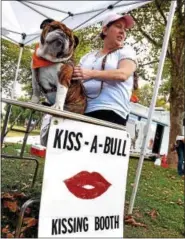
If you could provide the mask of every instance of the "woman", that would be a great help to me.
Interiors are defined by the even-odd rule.
[[[87,107],[85,113],[85,115],[123,125],[126,125],[127,120],[130,109],[130,100],[133,87],[133,76],[136,69],[136,52],[130,47],[123,46],[123,43],[126,37],[126,29],[132,28],[134,24],[132,17],[128,15],[123,16],[113,13],[106,18],[103,22],[100,36],[103,41],[103,48],[97,51],[92,52],[81,58],[80,65],[74,68],[73,80],[82,80],[88,97]]]

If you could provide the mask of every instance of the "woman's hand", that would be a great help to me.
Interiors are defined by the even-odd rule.
[[[78,65],[79,66],[74,67],[73,75],[72,76],[72,80],[88,80],[92,78],[92,70],[90,70],[82,68]]]

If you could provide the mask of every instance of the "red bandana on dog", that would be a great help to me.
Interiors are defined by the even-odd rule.
[[[56,63],[47,60],[43,58],[37,56],[36,53],[37,48],[38,50],[39,44],[37,44],[35,48],[34,54],[32,56],[32,68],[34,69],[42,67],[46,67],[54,64]]]

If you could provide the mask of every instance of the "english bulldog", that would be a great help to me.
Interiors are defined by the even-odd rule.
[[[32,81],[33,93],[31,101],[34,103],[38,103],[40,99],[41,91],[49,102],[54,108],[62,110],[66,110],[81,114],[84,112],[86,105],[86,96],[85,96],[82,84],[78,81],[71,80],[73,72],[74,64],[73,57],[75,48],[76,48],[79,42],[78,39],[69,28],[62,23],[57,21],[52,21],[51,23],[47,24],[44,27],[40,38],[40,42],[37,46],[32,58]]]

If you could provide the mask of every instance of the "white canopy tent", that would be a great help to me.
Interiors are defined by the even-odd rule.
[[[15,88],[15,84],[17,79],[23,46],[28,45],[39,39],[40,31],[39,27],[41,22],[46,18],[52,18],[61,21],[69,27],[74,30],[82,29],[91,25],[102,21],[105,16],[111,12],[121,13],[125,13],[149,3],[152,1],[133,1],[124,0],[120,1],[2,1],[2,37],[6,38],[15,43],[19,43],[21,47],[13,90]],[[149,135],[148,134],[153,115],[160,83],[167,49],[171,27],[176,6],[176,1],[172,1],[170,9],[161,53],[159,61],[159,65],[156,78],[153,97],[150,108],[145,132],[143,136],[143,142],[139,161],[136,174],[135,181],[129,207],[129,214],[132,214],[134,204],[139,182],[140,176]],[[13,99],[14,94],[13,92],[12,97]]]
[[[12,88],[12,92],[11,96],[14,100],[16,93],[16,84],[18,75],[18,71],[20,66],[20,62],[22,55],[24,45],[29,45],[39,40],[41,30],[40,29],[40,24],[43,20],[47,18],[51,18],[56,20],[61,21],[70,28],[74,30],[79,30],[94,24],[102,21],[106,15],[107,15],[111,12],[121,13],[125,13],[134,9],[142,6],[152,1],[153,0],[145,1],[136,0],[132,1],[124,0],[123,1],[119,0],[120,1],[2,1],[2,36],[10,41],[20,44],[20,52],[14,82]]]
[[[131,1],[125,0],[127,1],[2,1],[2,29],[3,27],[2,35],[7,38],[17,43],[21,43],[22,41],[21,35],[24,33],[26,34],[24,42],[25,45],[31,44],[34,40],[38,41],[40,33],[40,24],[43,20],[47,18],[51,18],[56,20],[61,21],[70,28],[74,30],[78,30],[89,26],[98,22],[102,21],[105,16],[111,12],[123,13],[128,12],[134,9],[142,6],[152,1],[143,1],[139,0]]]

